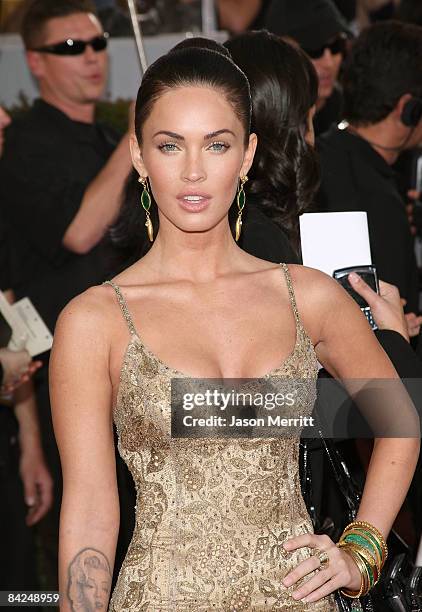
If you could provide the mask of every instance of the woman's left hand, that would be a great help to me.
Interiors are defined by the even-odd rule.
[[[356,592],[360,589],[361,581],[361,574],[356,564],[348,554],[336,546],[334,542],[326,535],[317,535],[309,533],[286,540],[283,547],[290,552],[303,547],[314,548],[314,554],[297,565],[282,581],[285,587],[289,587],[313,571],[318,570],[314,576],[292,593],[292,598],[308,602],[315,602],[340,588],[346,588]],[[320,553],[325,553],[328,557],[328,565],[320,569],[321,563],[319,557]]]

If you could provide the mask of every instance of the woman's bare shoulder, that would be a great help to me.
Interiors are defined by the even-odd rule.
[[[289,263],[287,266],[290,272],[291,276],[296,278],[298,280],[304,279],[309,280],[321,281],[324,279],[332,279],[329,275],[314,268],[309,267],[301,264],[297,264]]]
[[[321,299],[325,301],[325,299],[341,296],[345,294],[344,289],[329,275],[319,270],[298,264],[288,264],[288,268],[291,276],[295,291],[303,292],[314,299]]]
[[[323,326],[332,319],[334,314],[337,319],[343,316],[350,318],[359,314],[359,309],[355,302],[338,282],[326,273],[306,266],[289,264],[289,269],[298,308],[305,325],[314,338],[318,337]]]
[[[64,331],[70,331],[74,330],[80,333],[89,333],[93,331],[101,332],[103,336],[106,336],[112,322],[115,318],[116,305],[116,298],[114,289],[109,285],[101,285],[91,287],[71,300],[61,312],[56,327],[55,334]]]

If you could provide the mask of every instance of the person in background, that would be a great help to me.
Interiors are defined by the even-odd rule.
[[[129,138],[127,134],[120,138],[111,128],[95,121],[96,103],[103,94],[107,78],[107,39],[90,0],[33,0],[27,7],[21,27],[28,65],[39,86],[40,96],[26,114],[12,122],[7,129],[3,156],[0,162],[0,212],[10,235],[13,289],[17,299],[28,295],[52,333],[59,313],[69,300],[89,287],[102,281],[108,273],[111,248],[104,236],[119,212],[123,184],[130,169]],[[55,481],[55,502],[52,511],[40,525],[47,588],[57,589],[57,547],[59,512],[61,492],[61,468],[52,429],[48,389],[48,354],[43,356],[44,366],[36,376],[35,383],[44,450]],[[26,391],[22,388],[21,397],[26,398]]]
[[[26,350],[18,351],[12,351],[6,348],[5,343],[0,343],[0,387],[7,393],[14,391],[21,383],[29,381],[30,376],[41,366],[40,362],[32,363],[29,355]],[[10,260],[9,253],[9,242],[6,229],[0,218],[0,265],[3,271],[2,274],[3,279],[9,277]],[[0,159],[2,155],[4,144],[4,132],[7,126],[11,123],[11,119],[7,112],[0,106]],[[10,281],[2,281],[2,286],[10,287]],[[7,326],[6,321],[2,318],[2,325]]]
[[[40,366],[41,362],[32,362],[31,358],[26,350],[15,351],[9,350],[6,346],[7,342],[0,341],[0,387],[3,392],[8,393],[13,391],[24,382],[28,382],[30,378]],[[10,279],[10,269],[9,242],[6,228],[2,222],[0,216],[0,266],[2,270],[0,286],[8,288],[11,284]],[[11,119],[7,112],[0,106],[0,159],[3,152],[5,128],[11,123]],[[7,323],[0,313],[2,331],[0,334],[0,340],[6,340],[4,337],[8,332],[3,333],[4,329],[8,328]],[[9,294],[8,296],[11,300],[13,296]]]
[[[402,152],[393,167],[398,179],[400,191],[404,198],[410,196],[411,200],[407,208],[412,231],[420,240],[422,235],[422,219],[420,202],[421,194],[416,190],[420,188],[421,181],[418,178],[418,167],[421,162],[422,154],[422,139],[415,148],[406,150]],[[422,26],[422,2],[419,0],[401,0],[396,12],[395,18],[403,22]]]
[[[29,381],[31,375],[41,366],[41,362],[32,362],[30,355],[26,350],[15,351],[2,346],[0,349],[0,390],[7,394],[14,391],[22,384]]]
[[[0,162],[0,179],[1,211],[9,227],[15,244],[17,297],[24,293],[29,296],[52,332],[59,312],[72,297],[102,278],[106,268],[107,248],[102,239],[119,211],[122,187],[130,168],[127,135],[119,142],[116,133],[106,126],[95,122],[95,105],[103,93],[107,77],[107,38],[94,14],[90,0],[35,0],[30,5],[22,24],[22,35],[26,49],[28,65],[39,84],[40,94],[28,113],[16,120],[6,130],[7,139],[3,157]],[[68,143],[64,150],[61,146],[63,139]]]
[[[8,350],[3,361],[3,356],[6,349],[2,348],[0,354],[6,376],[10,376],[9,383],[0,393],[0,498],[2,502],[0,506],[0,563],[2,568],[0,580],[0,589],[9,591],[18,590],[35,590],[41,588],[38,576],[35,550],[33,526],[39,523],[48,513],[53,503],[53,481],[47,464],[42,446],[40,427],[34,396],[29,383],[24,383],[40,365],[36,361],[29,365],[30,358],[26,351],[13,352]],[[13,359],[13,374],[8,373],[7,364]],[[6,377],[3,382],[8,382]]]
[[[258,30],[265,27],[265,20],[267,11],[271,10],[272,5],[279,3],[280,0],[216,0],[216,10],[220,28],[228,31],[233,34],[238,34],[248,30]],[[335,4],[347,22],[351,22],[355,19],[356,13],[356,0],[334,0]]]
[[[314,139],[313,121],[318,92],[318,78],[315,70],[305,53],[295,46],[266,31],[244,33],[228,40],[225,44],[235,62],[245,73],[250,83],[252,102],[252,129],[258,136],[257,148],[246,187],[248,206],[245,211],[245,228],[239,244],[249,253],[275,263],[285,260],[277,244],[265,239],[265,226],[260,233],[253,221],[256,209],[267,217],[287,235],[296,253],[299,253],[299,215],[311,208],[316,191],[319,185],[319,165],[313,145]]]
[[[392,19],[397,8],[401,1],[402,0],[358,0],[357,5],[357,10],[356,14],[358,27],[360,31],[371,24],[381,20],[385,20]]]
[[[0,494],[1,503],[0,510],[0,564],[2,568],[0,580],[0,590],[12,590],[35,589],[40,587],[37,576],[34,540],[32,527],[45,516],[52,504],[52,479],[46,464],[42,449],[38,417],[33,395],[27,393],[25,397],[20,396],[22,383],[26,383],[41,365],[39,361],[33,361],[26,350],[14,351],[6,348],[11,336],[11,331],[4,318],[0,314]],[[0,222],[0,287],[8,300],[13,300],[13,295],[9,289],[10,285],[9,245],[4,225]],[[0,158],[3,150],[5,127],[10,124],[10,117],[0,106]],[[17,402],[13,405],[13,393]]]
[[[410,344],[409,327],[403,308],[398,289],[392,285],[379,280],[380,294],[375,293],[358,275],[352,274],[348,278],[352,287],[369,305],[378,328],[375,332],[376,337],[391,360],[419,411],[420,417],[420,389],[418,381],[422,380],[422,360]],[[394,529],[414,551],[418,546],[422,532],[422,461],[420,456],[408,494],[395,523]],[[342,442],[338,446],[355,481],[362,486],[369,464],[372,447],[372,440],[367,438]],[[325,511],[322,516],[329,516],[337,523],[344,514],[345,509],[344,500],[338,492],[338,486],[324,485],[322,500],[318,499],[318,489],[314,490],[313,502],[317,508],[321,506]],[[347,418],[350,435],[358,435],[367,428],[355,408]],[[315,451],[310,455],[311,467],[315,457]],[[331,476],[331,470],[327,467],[326,475]]]
[[[217,0],[215,4],[220,29],[226,30],[234,34],[240,33],[250,29],[259,29],[262,25],[262,20],[270,4],[271,0]]]
[[[98,15],[104,29],[114,37],[133,37],[133,30],[130,18],[127,12],[127,2],[125,1],[120,3],[115,0],[95,0],[96,7]],[[122,6],[126,5],[126,13],[123,9]]]
[[[401,297],[405,299],[409,323],[413,335],[418,334],[420,322],[418,316],[418,279],[412,239],[404,202],[398,192],[391,165],[395,162],[400,152],[420,142],[422,134],[422,106],[419,99],[422,91],[422,73],[420,69],[420,58],[422,54],[422,28],[397,22],[387,22],[373,25],[359,36],[344,67],[344,116],[347,122],[342,125],[343,129],[334,126],[317,141],[322,167],[322,183],[318,198],[320,211],[367,211],[372,255],[380,278],[398,287]]]
[[[347,40],[349,32],[347,23],[331,0],[298,0],[294,3],[284,0],[271,4],[265,16],[264,24],[266,29],[277,35],[294,40],[309,56],[317,72],[319,81],[318,97],[316,103],[316,113],[314,119],[314,129],[317,136],[325,131],[333,124],[341,120],[342,98],[341,91],[337,81],[341,65],[347,49]]]

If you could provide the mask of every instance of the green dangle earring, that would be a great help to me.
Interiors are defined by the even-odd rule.
[[[246,196],[244,190],[244,185],[248,179],[247,175],[240,178],[240,182],[237,195],[238,217],[236,222],[235,231],[235,240],[238,241],[240,237],[242,224],[242,214],[246,201]]]
[[[148,182],[148,177],[139,177],[138,182],[142,183],[143,189],[141,196],[141,202],[142,206],[145,211],[146,215],[146,220],[145,225],[147,229],[149,239],[152,243],[154,238],[153,233],[153,227],[149,212],[151,205],[151,196],[149,191]]]

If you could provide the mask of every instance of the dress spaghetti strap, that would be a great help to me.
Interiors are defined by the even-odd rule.
[[[109,280],[104,282],[103,285],[109,284],[114,290],[124,318],[127,324],[129,331],[131,335],[138,335],[131,315],[125,299],[121,291],[119,286],[114,283],[114,282]]]
[[[294,315],[297,327],[301,328],[302,325],[298,310],[294,292],[292,279],[291,278],[290,272],[286,263],[280,263],[281,266],[284,272],[286,282],[288,290],[290,301]]]

